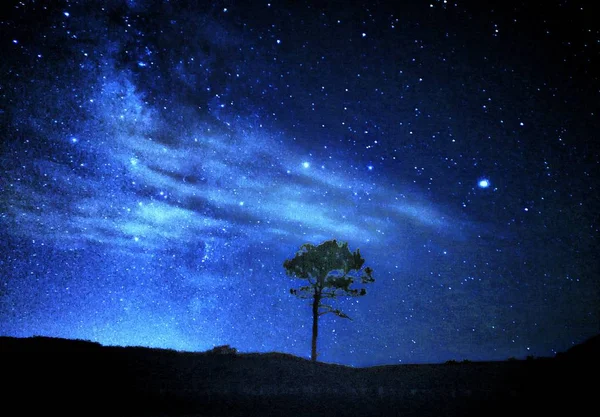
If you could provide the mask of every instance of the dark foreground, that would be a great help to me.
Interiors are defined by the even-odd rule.
[[[4,415],[159,416],[439,416],[495,416],[538,415],[563,413],[570,416],[593,415],[598,411],[598,378],[600,351],[600,338],[596,337],[556,358],[501,362],[390,366],[358,369],[335,365],[315,363],[286,354],[242,354],[186,353],[158,349],[107,347],[89,342],[37,337],[25,339],[0,337],[0,368],[2,385],[0,414]]]

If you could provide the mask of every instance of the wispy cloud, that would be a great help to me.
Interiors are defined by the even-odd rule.
[[[62,146],[71,146],[73,152],[87,154],[102,162],[84,176],[85,164],[79,168],[39,158],[35,160],[38,181],[12,187],[10,210],[13,226],[20,234],[52,240],[64,247],[81,247],[89,240],[122,250],[160,250],[166,240],[186,241],[193,240],[226,239],[232,235],[259,236],[261,240],[300,237],[306,241],[334,237],[356,241],[387,242],[389,230],[407,224],[448,231],[452,223],[450,218],[418,196],[398,197],[398,192],[384,183],[376,184],[368,178],[369,174],[350,176],[334,166],[322,168],[318,163],[304,164],[303,152],[258,132],[206,121],[182,128],[145,103],[129,79],[120,74],[111,81],[104,81],[95,100],[94,116],[79,128],[88,136],[77,135],[77,140],[62,138]]]

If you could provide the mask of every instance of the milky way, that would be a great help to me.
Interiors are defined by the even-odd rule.
[[[584,3],[566,6],[553,2],[539,9],[505,1],[496,6],[468,2],[424,1],[395,7],[371,3],[341,7],[310,2],[276,3],[217,2],[183,6],[176,1],[102,1],[3,4],[0,79],[0,239],[0,334],[15,336],[44,335],[92,340],[105,344],[136,345],[199,351],[227,343],[244,352],[280,351],[307,357],[310,352],[311,307],[288,293],[300,283],[284,274],[283,263],[303,245],[335,238],[360,249],[376,280],[365,297],[337,301],[352,320],[323,316],[319,341],[320,360],[351,365],[436,362],[452,359],[491,360],[530,356],[551,356],[600,332],[598,269],[598,149],[596,142],[600,85],[592,67],[598,64],[600,33]]]

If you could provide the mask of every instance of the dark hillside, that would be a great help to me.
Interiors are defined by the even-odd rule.
[[[3,405],[7,411],[14,405],[21,415],[50,414],[125,416],[375,416],[461,416],[535,414],[563,409],[572,416],[591,402],[592,394],[586,378],[597,375],[598,339],[571,350],[556,359],[535,359],[520,361],[387,366],[359,368],[313,362],[286,354],[192,353],[133,347],[106,347],[90,342],[38,337],[23,339],[0,337],[0,365],[5,387]]]
[[[572,361],[586,363],[586,364],[593,363],[597,364],[600,363],[600,335],[597,335],[578,345],[574,346],[562,354],[557,355],[560,358]]]

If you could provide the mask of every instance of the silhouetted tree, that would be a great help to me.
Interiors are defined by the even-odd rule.
[[[323,299],[333,299],[341,296],[354,297],[364,296],[367,290],[363,287],[357,288],[350,287],[357,281],[361,284],[366,284],[374,282],[372,275],[372,269],[368,267],[363,268],[364,261],[358,249],[354,252],[349,251],[347,242],[339,242],[335,240],[328,240],[316,246],[309,243],[302,245],[293,259],[285,260],[284,265],[287,275],[306,280],[308,284],[296,289],[291,289],[290,293],[302,299],[312,299],[312,311],[313,315],[312,338],[311,360],[316,362],[317,356],[318,318],[326,313],[332,313],[342,318],[351,319],[346,314],[330,305],[321,303]]]

